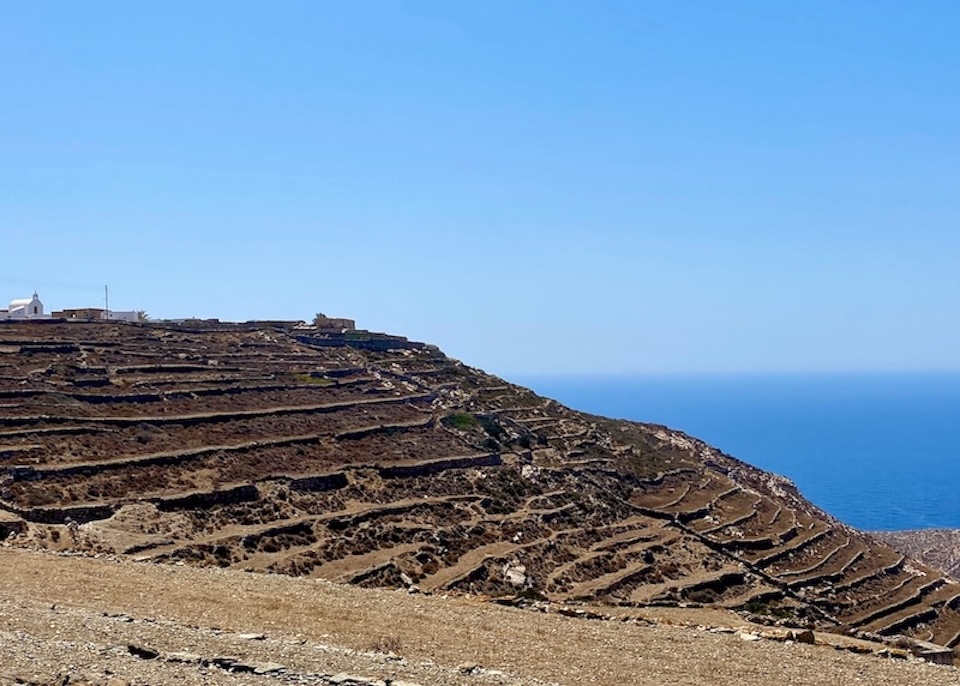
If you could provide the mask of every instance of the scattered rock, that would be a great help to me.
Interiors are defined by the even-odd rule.
[[[200,663],[203,658],[199,655],[187,652],[174,652],[172,653],[167,653],[165,657],[167,661],[178,663]]]
[[[557,613],[565,616],[583,619],[602,620],[609,620],[611,616],[597,612],[589,611],[579,608],[561,607],[557,609]]]
[[[262,633],[241,633],[236,636],[243,640],[252,640],[261,641],[266,639],[266,635]]]
[[[520,587],[527,585],[528,579],[525,566],[511,562],[507,562],[503,568],[503,573],[505,580],[513,586]]]
[[[385,682],[378,680],[372,680],[362,677],[345,673],[341,673],[328,678],[328,683],[338,686],[386,686]]]
[[[229,658],[215,658],[214,661],[220,667],[234,673],[251,673],[260,675],[273,674],[285,670],[285,666],[279,663],[267,662],[259,662],[245,661]]]
[[[233,673],[253,673],[256,668],[254,664],[241,661],[236,661],[224,668]]]
[[[149,647],[135,644],[128,644],[127,651],[136,657],[146,660],[152,660],[158,658],[160,654],[159,651]]]

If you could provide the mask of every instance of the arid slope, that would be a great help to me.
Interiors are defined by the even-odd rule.
[[[665,427],[586,416],[421,346],[367,336],[329,340],[317,333],[276,325],[184,326],[45,323],[0,325],[0,457],[6,470],[0,493],[1,527],[17,545],[114,553],[140,559],[269,571],[381,587],[417,586],[423,592],[457,591],[492,596],[512,595],[621,605],[710,604],[820,629],[912,636],[952,647],[960,641],[960,586],[948,577],[835,520],[806,502],[789,481],[751,467],[689,436]]]
[[[4,549],[0,553],[0,685],[155,686],[308,684],[315,686],[539,686],[606,683],[642,686],[763,686],[780,683],[795,686],[957,684],[956,669],[906,658],[905,652],[829,634],[817,634],[815,645],[758,637],[784,631],[751,626],[718,610],[651,608],[623,611],[628,621],[584,619],[551,612],[520,611],[466,597],[413,595],[405,592],[358,588],[311,579],[125,562]],[[719,618],[723,631],[705,630]]]
[[[906,554],[944,571],[956,578],[960,578],[960,529],[924,529],[917,530],[873,532],[874,536]]]

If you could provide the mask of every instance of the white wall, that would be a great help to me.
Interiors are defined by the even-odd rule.
[[[27,318],[44,318],[44,308],[43,303],[35,295],[27,307]]]
[[[6,318],[11,319],[32,319],[49,318],[44,312],[44,305],[35,294],[28,302],[27,299],[11,301],[9,312]]]
[[[111,310],[103,316],[105,319],[122,321],[136,322],[140,320],[137,311],[119,311]]]

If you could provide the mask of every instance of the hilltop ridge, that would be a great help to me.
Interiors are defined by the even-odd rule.
[[[684,433],[656,425],[612,420],[581,413],[447,357],[434,347],[376,334],[329,338],[279,323],[227,325],[46,322],[0,324],[0,458],[4,472],[0,489],[1,530],[18,546],[106,553],[136,559],[276,572],[375,587],[406,587],[414,590],[626,606],[706,605],[739,610],[757,620],[869,636],[905,635],[953,648],[960,642],[960,586],[953,579],[832,518],[805,500],[788,480],[752,467]]]

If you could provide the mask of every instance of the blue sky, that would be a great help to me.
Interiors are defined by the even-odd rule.
[[[360,325],[437,343],[452,356],[502,374],[960,369],[960,192],[960,41],[960,5],[952,2],[500,2],[399,2],[1,3],[0,13],[0,301],[38,291],[50,307],[97,305],[109,283],[112,307],[171,317],[310,318],[315,312],[354,317]]]

